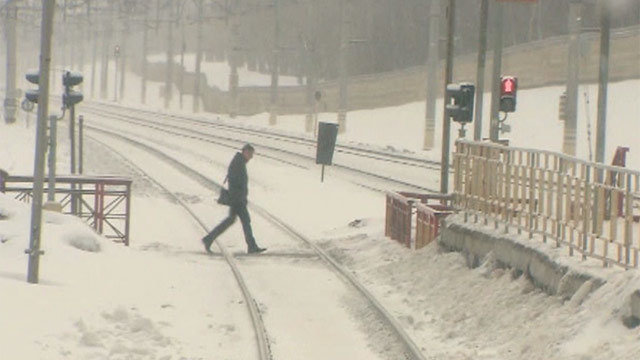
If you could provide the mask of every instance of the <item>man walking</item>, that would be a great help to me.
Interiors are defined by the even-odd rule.
[[[241,221],[246,242],[248,247],[248,253],[259,253],[263,252],[267,249],[258,247],[253,236],[250,217],[247,208],[248,184],[248,177],[246,165],[252,158],[255,150],[251,144],[245,144],[241,151],[236,153],[229,166],[227,176],[230,200],[229,209],[229,215],[220,223],[207,235],[202,240],[206,251],[210,253],[210,248],[213,241],[233,224],[238,216]]]

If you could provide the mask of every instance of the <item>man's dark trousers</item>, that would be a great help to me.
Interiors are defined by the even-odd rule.
[[[234,203],[229,208],[229,215],[210,232],[203,240],[209,245],[221,234],[229,228],[235,221],[237,216],[240,218],[242,225],[246,242],[249,250],[258,248],[257,247],[252,231],[250,218],[246,203],[242,202],[243,203]]]

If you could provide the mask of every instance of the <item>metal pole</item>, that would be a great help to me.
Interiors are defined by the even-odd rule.
[[[147,64],[148,42],[148,11],[147,11],[144,18],[143,25],[142,51],[141,78],[141,103],[144,104],[146,103],[147,71]]]
[[[346,121],[348,105],[348,68],[347,70],[348,62],[348,37],[347,20],[347,0],[340,0],[340,10],[341,14],[340,27],[340,38],[339,61],[339,94],[338,117],[339,132],[343,134],[346,130]]]
[[[120,60],[121,61],[120,68],[119,96],[118,99],[122,100],[124,96],[124,91],[126,83],[126,70],[128,50],[127,48],[128,46],[127,38],[130,31],[130,27],[128,21],[127,22],[128,16],[125,20],[124,28],[124,32],[121,37]]]
[[[580,0],[570,0],[569,11],[569,37],[568,66],[566,90],[566,118],[564,123],[563,146],[563,153],[574,156],[576,153],[577,108],[578,104],[579,68],[580,56],[579,41],[581,22],[580,16],[582,4]]]
[[[101,68],[100,91],[100,99],[106,99],[108,95],[107,93],[108,87],[108,68],[110,56],[109,53],[109,47],[110,40],[108,34],[112,33],[111,32],[110,25],[107,25],[103,30],[102,39],[102,53]],[[108,20],[107,22],[109,24],[111,23]]]
[[[49,127],[50,131],[48,139],[49,141],[48,168],[48,184],[47,201],[51,202],[55,201],[55,187],[56,165],[57,132],[57,116],[49,116]]]
[[[447,37],[446,60],[444,83],[444,102],[443,107],[451,101],[447,94],[446,89],[447,85],[452,82],[453,76],[453,57],[454,45],[453,41],[454,37],[455,21],[455,0],[448,0],[448,5],[446,13],[448,22],[447,25]],[[448,193],[450,139],[450,134],[451,122],[443,108],[443,128],[442,138],[441,171],[441,193],[446,194]]]
[[[70,168],[71,174],[75,174],[76,170],[75,146],[75,106],[70,106],[69,128],[70,150]]]
[[[93,44],[92,49],[91,75],[91,98],[95,98],[95,77],[96,65],[97,53],[98,33],[96,24],[92,24],[91,17],[91,0],[87,0],[86,4],[87,8],[87,17],[88,27],[92,29],[88,31],[92,39]],[[95,26],[95,28],[92,27]]]
[[[156,36],[158,35],[160,26],[160,10],[161,6],[160,4],[160,0],[156,0],[156,17],[155,21],[156,25],[155,28],[155,32]]]
[[[198,12],[197,35],[195,73],[196,76],[194,82],[193,110],[193,112],[199,112],[200,108],[200,103],[201,99],[200,92],[201,65],[202,59],[202,40],[203,36],[202,31],[202,26],[203,18],[202,20],[203,10],[203,0],[198,0]]]
[[[477,63],[475,106],[474,135],[474,140],[478,141],[482,140],[482,127],[483,105],[483,101],[485,77],[486,59],[487,37],[488,22],[489,4],[489,0],[482,0],[480,12],[480,28],[479,45]]]
[[[493,61],[492,84],[491,112],[490,119],[490,138],[492,142],[497,142],[499,139],[499,114],[500,92],[500,79],[502,56],[502,36],[504,21],[504,10],[502,2],[494,2],[495,13],[494,32],[494,44]]]
[[[114,73],[114,96],[113,101],[116,102],[118,101],[118,95],[117,97],[118,91],[118,62],[119,58],[118,54],[115,54],[114,57],[115,72]]]
[[[596,162],[604,163],[605,153],[606,127],[606,115],[609,63],[610,37],[610,9],[606,0],[600,0],[601,19],[600,40],[600,53],[599,76],[598,106],[597,121],[596,152]],[[601,171],[598,176],[601,177]]]
[[[237,114],[237,102],[239,78],[237,70],[237,52],[239,51],[238,47],[239,27],[240,25],[237,20],[237,17],[232,13],[230,17],[230,24],[229,24],[231,32],[230,36],[231,40],[231,48],[228,56],[230,65],[229,86],[229,98],[230,98],[228,106],[229,114],[231,118],[235,118]],[[236,11],[237,0],[234,0],[232,5],[233,7],[232,11]]]
[[[76,174],[76,157],[75,134],[75,105],[70,107],[70,141],[70,162],[71,174]],[[71,185],[72,194],[71,195],[71,214],[77,214],[77,197],[75,193],[76,186],[73,182]]]
[[[433,148],[435,140],[435,120],[436,102],[438,95],[438,88],[437,84],[438,78],[437,74],[439,66],[439,48],[440,26],[440,0],[430,0],[429,27],[429,43],[427,65],[427,92],[425,118],[425,131],[424,144],[423,148],[426,150]]]
[[[279,41],[280,31],[279,0],[273,0],[274,12],[274,45],[272,57],[271,71],[270,106],[270,110],[269,125],[275,125],[277,121],[278,111],[277,112],[278,93],[279,71],[279,58],[280,46]]]
[[[79,174],[83,174],[83,140],[84,116],[80,115],[78,120],[79,124],[79,128],[78,130],[79,134],[78,145],[79,150],[78,155],[78,170]]]
[[[5,122],[9,124],[16,122],[17,100],[16,88],[17,64],[17,57],[16,52],[17,42],[16,35],[17,13],[17,6],[15,0],[7,4],[5,9],[6,15],[5,33],[7,50],[6,61],[6,81],[4,107],[4,114]]]
[[[34,170],[33,200],[32,205],[30,243],[30,248],[25,251],[29,256],[27,281],[30,283],[38,283],[39,279],[39,258],[42,253],[40,249],[41,237],[42,215],[42,200],[44,181],[44,155],[46,143],[46,124],[48,113],[49,77],[51,58],[51,40],[53,29],[53,19],[55,7],[55,0],[43,0],[42,20],[41,31],[41,47],[39,71],[40,78],[39,83],[38,113]]]
[[[604,164],[605,158],[606,122],[606,112],[608,83],[609,61],[610,39],[610,11],[607,0],[600,0],[599,4],[600,12],[600,48],[599,71],[599,81],[597,119],[596,147],[595,158],[596,162]],[[594,209],[592,223],[592,229],[598,229],[598,213],[600,197],[594,195]],[[604,184],[604,175],[602,169],[596,169],[596,182],[600,184]]]
[[[78,121],[79,119],[79,130],[78,128],[79,136],[79,141],[78,148],[79,146],[78,163],[78,172],[81,176],[83,173],[83,137],[84,119],[82,115],[80,115]],[[77,211],[78,216],[82,217],[82,195],[83,185],[79,183],[79,197],[76,202],[78,204]]]
[[[173,48],[173,19],[174,13],[172,4],[170,4],[169,9],[169,16],[167,36],[167,55],[166,68],[164,106],[165,109],[169,108],[172,97],[173,75],[173,55],[174,57]]]
[[[307,113],[305,117],[305,131],[309,132],[313,131],[313,122],[315,98],[314,97],[316,89],[315,90],[314,69],[313,71],[314,63],[314,56],[315,38],[312,24],[314,11],[313,8],[314,1],[307,0],[306,5],[306,35],[305,52],[306,91]]]
[[[179,90],[179,105],[180,109],[183,109],[183,104],[184,82],[185,69],[184,66],[184,57],[186,49],[185,31],[184,26],[184,22],[180,18],[181,41],[180,67],[180,77],[179,81],[180,85]]]

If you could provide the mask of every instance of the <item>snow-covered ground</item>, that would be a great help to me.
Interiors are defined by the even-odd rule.
[[[45,211],[40,285],[26,284],[30,207],[0,194],[0,359],[254,359],[251,324],[232,276],[223,263],[200,256],[202,230],[158,190],[100,146],[89,142],[86,168],[91,174],[118,173],[135,178],[131,244],[129,249],[98,236],[74,218]],[[252,201],[278,214],[313,239],[358,275],[394,314],[431,359],[640,359],[640,328],[629,330],[621,324],[629,292],[639,287],[637,270],[601,269],[597,262],[581,264],[609,281],[581,303],[547,296],[526,279],[492,267],[490,262],[470,271],[459,253],[440,253],[434,245],[414,253],[383,237],[384,200],[380,195],[333,177],[330,170],[324,184],[319,184],[317,171],[291,170],[257,157],[249,165]],[[416,103],[390,108],[350,112],[344,140],[416,152],[438,160],[439,151],[422,152],[424,103]],[[563,125],[557,121],[557,100],[561,87],[519,91],[518,111],[510,121],[514,130],[509,136],[515,146],[560,150]],[[638,151],[640,82],[636,80],[610,84],[607,156],[609,160],[616,145],[631,146],[629,160],[633,168],[640,169]],[[0,167],[14,174],[32,174],[35,125],[26,126],[21,113],[19,122],[11,126],[0,124]],[[196,143],[182,145],[173,150],[212,173],[211,177],[223,180],[225,166],[233,152]],[[581,110],[578,154],[587,156],[586,118],[595,129],[595,87],[583,86],[590,96],[589,112]],[[223,216],[225,209],[214,204],[214,196],[194,187],[193,199],[204,212],[211,226]],[[292,304],[306,300],[272,288],[267,290],[258,277],[252,279],[266,306],[284,296]],[[268,238],[273,229],[253,215],[259,242],[277,252],[279,239]],[[281,116],[277,127],[289,131],[304,131],[304,116]],[[347,302],[345,307],[365,334],[371,334],[365,311]],[[139,79],[132,76],[128,81],[126,102],[139,107]],[[68,147],[64,130],[60,131],[58,169],[68,169]],[[242,249],[242,232],[237,224],[221,240],[238,250]],[[306,327],[304,317],[278,320],[278,328],[289,326],[294,333]],[[149,84],[149,108],[161,110],[162,100],[156,97],[162,84]],[[280,276],[277,261],[260,265],[264,276]],[[267,114],[239,119],[246,124],[267,126]],[[334,284],[317,281],[316,289],[332,291]],[[320,114],[321,120],[335,121],[335,114]],[[171,110],[180,112],[176,91]],[[293,349],[281,358],[299,359]],[[384,353],[369,339],[372,352]],[[191,109],[189,97],[185,97],[185,109]],[[280,341],[286,343],[286,333],[279,333]],[[335,346],[351,346],[347,339]]]

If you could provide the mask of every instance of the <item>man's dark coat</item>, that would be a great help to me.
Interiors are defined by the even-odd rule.
[[[242,153],[238,152],[234,157],[229,165],[227,174],[229,185],[229,189],[231,204],[246,205],[248,193],[248,175],[247,173],[246,162]]]

